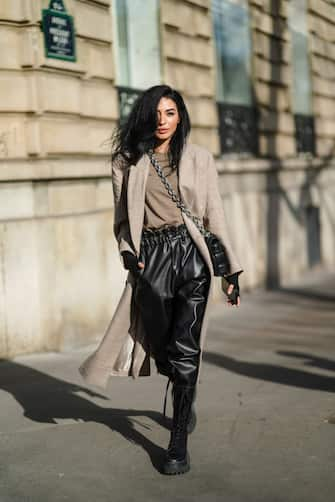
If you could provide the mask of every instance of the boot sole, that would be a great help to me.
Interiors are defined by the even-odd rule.
[[[188,452],[185,460],[180,462],[176,461],[168,461],[164,464],[163,469],[163,473],[167,475],[176,475],[185,473],[189,471],[190,469],[190,458]]]

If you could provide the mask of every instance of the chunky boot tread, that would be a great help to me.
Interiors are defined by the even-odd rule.
[[[188,472],[190,469],[190,458],[188,453],[187,452],[186,458],[182,460],[168,459],[166,461],[163,467],[163,470],[164,474],[173,475],[182,474]]]

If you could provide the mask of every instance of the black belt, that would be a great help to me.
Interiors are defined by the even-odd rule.
[[[184,223],[177,226],[171,225],[164,226],[157,229],[146,229],[142,230],[142,239],[147,240],[154,239],[162,237],[167,237],[184,236],[188,234],[188,231],[185,223]]]

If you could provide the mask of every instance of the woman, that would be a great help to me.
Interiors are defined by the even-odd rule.
[[[171,195],[171,188],[191,212],[202,221],[206,229],[214,233],[224,243],[230,264],[229,274],[222,279],[223,288],[227,294],[229,305],[240,305],[238,277],[242,270],[231,249],[218,187],[218,178],[212,154],[205,148],[187,141],[191,127],[188,113],[181,95],[166,85],[157,85],[143,92],[135,102],[126,122],[118,128],[113,139],[112,174],[115,212],[114,229],[123,266],[128,272],[125,288],[113,317],[101,342],[95,352],[87,358],[79,369],[87,382],[104,387],[110,375],[130,375],[134,377],[150,374],[150,356],[154,359],[158,372],[168,377],[168,384],[172,380],[173,414],[171,436],[162,468],[164,474],[179,474],[190,470],[190,461],[187,446],[188,433],[194,428],[195,419],[193,403],[200,372],[201,359],[208,319],[208,300],[212,291],[213,268],[205,239],[190,216],[182,212]],[[157,174],[157,165],[161,167],[164,176]]]

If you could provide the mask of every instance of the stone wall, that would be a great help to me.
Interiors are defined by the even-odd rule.
[[[1,79],[0,84],[0,155],[6,159],[47,158],[57,155],[107,155],[101,144],[110,136],[111,121],[116,120],[118,115],[116,93],[111,83],[114,77],[112,50],[112,36],[109,12],[109,1],[104,0],[94,1],[68,0],[66,3],[69,13],[75,16],[77,55],[77,62],[68,62],[55,59],[46,58],[44,52],[43,35],[40,28],[41,9],[48,6],[49,1],[33,0],[16,1],[4,0],[0,7],[0,42],[9,50],[2,50],[0,54]]]
[[[1,270],[0,305],[0,352],[2,356],[12,356],[16,354],[42,350],[54,350],[89,343],[101,334],[110,317],[118,299],[120,284],[124,281],[112,231],[111,187],[108,179],[72,179],[23,182],[7,182],[1,184],[0,248]]]
[[[216,114],[215,91],[215,71],[214,64],[215,60],[209,0],[193,0],[189,1],[171,0],[162,0],[161,5],[161,19],[163,63],[163,81],[179,90],[183,96],[191,117],[192,129],[191,137],[193,142],[206,145],[214,153],[219,153],[218,119]]]
[[[291,85],[292,81],[289,36],[287,24],[287,1],[254,0],[249,3],[252,29],[253,55],[253,86],[255,101],[259,110],[259,146],[261,156],[274,156],[283,158],[295,155],[294,121],[291,103]]]
[[[316,119],[317,151],[318,155],[326,159],[334,157],[335,151],[335,88],[334,84],[335,78],[335,6],[334,1],[328,0],[309,0],[310,8],[309,12],[310,26],[310,43],[313,87],[313,111]]]
[[[40,25],[42,8],[48,7],[49,1],[31,0],[4,0],[0,6],[0,44],[7,49],[0,51],[0,253],[1,267],[0,308],[0,355],[7,356],[42,350],[57,350],[65,347],[88,343],[100,337],[118,300],[120,289],[124,279],[112,231],[113,211],[113,199],[108,158],[108,142],[113,124],[118,117],[117,94],[114,85],[112,30],[109,0],[66,0],[65,5],[75,21],[77,62],[69,62],[46,58]]]
[[[334,268],[335,262],[335,179],[334,171],[335,165],[335,88],[334,84],[335,78],[335,4],[333,0],[309,0],[310,43],[313,90],[313,112],[316,120],[317,154],[320,159],[320,168],[312,173],[316,186],[315,195],[316,203],[320,204],[321,223],[322,261],[326,266]]]

